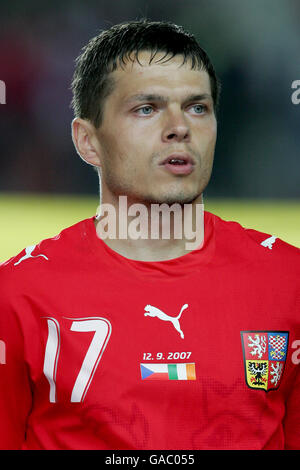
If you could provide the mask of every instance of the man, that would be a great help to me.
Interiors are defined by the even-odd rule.
[[[299,384],[297,341],[300,337],[300,250],[271,235],[244,228],[236,222],[227,222],[203,209],[203,193],[210,179],[217,131],[216,116],[220,86],[211,62],[192,36],[179,27],[168,23],[137,21],[113,27],[90,41],[77,61],[72,87],[75,118],[72,124],[73,141],[80,156],[97,170],[101,179],[101,199],[98,214],[62,231],[59,235],[26,249],[2,265],[0,272],[0,336],[5,346],[5,364],[1,365],[0,448],[27,449],[300,449],[299,418]],[[191,247],[191,234],[195,235],[195,246]],[[162,236],[167,227],[170,236]]]

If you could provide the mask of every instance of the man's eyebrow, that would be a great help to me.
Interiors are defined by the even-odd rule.
[[[158,94],[149,93],[151,94],[137,94],[130,97],[125,101],[129,103],[137,101],[142,102],[162,102],[167,103],[170,101],[169,98]],[[192,94],[185,97],[183,101],[184,103],[188,102],[201,101],[205,99],[207,99],[212,100],[212,96],[210,94],[206,93],[201,93],[203,94]]]
[[[186,102],[201,101],[206,99],[211,100],[212,100],[212,95],[207,93],[203,93],[201,94],[193,94],[188,96],[184,101]]]
[[[137,94],[130,97],[129,98],[126,102],[132,102],[136,101],[143,102],[152,102],[154,101],[159,102],[157,101],[164,102],[168,102],[169,100],[168,98],[161,95],[150,93],[152,94]]]

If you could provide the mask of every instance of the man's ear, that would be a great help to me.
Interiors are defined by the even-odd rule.
[[[72,139],[77,152],[82,159],[87,163],[94,166],[99,167],[101,166],[100,155],[100,149],[97,140],[95,136],[95,127],[89,121],[79,118],[74,118],[72,122]]]

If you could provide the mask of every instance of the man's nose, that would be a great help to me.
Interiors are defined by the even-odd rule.
[[[185,142],[190,140],[190,130],[188,125],[185,119],[182,111],[178,112],[170,112],[166,118],[166,122],[163,130],[162,137],[163,142],[179,142],[183,141]]]

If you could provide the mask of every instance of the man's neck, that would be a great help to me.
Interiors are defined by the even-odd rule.
[[[120,196],[114,205],[101,202],[95,223],[97,236],[103,240],[110,248],[126,258],[141,261],[162,261],[177,258],[202,247],[204,240],[204,206],[201,194],[195,201],[189,204],[128,204],[126,196]]]

